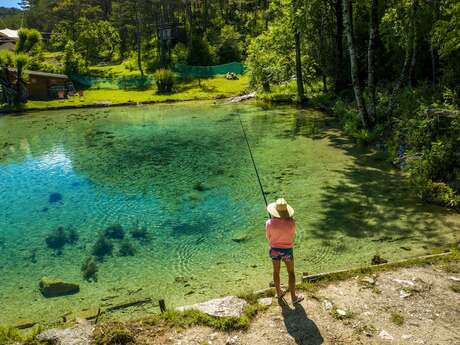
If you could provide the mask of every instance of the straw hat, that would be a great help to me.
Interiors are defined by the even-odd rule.
[[[292,217],[294,213],[294,209],[288,204],[284,198],[280,198],[275,201],[277,202],[270,203],[267,207],[267,211],[273,216],[279,218],[288,218]]]

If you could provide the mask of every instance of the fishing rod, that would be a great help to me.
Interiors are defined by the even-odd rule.
[[[251,159],[255,172],[258,182],[260,189],[266,206],[267,208],[268,204],[266,197],[260,177],[255,161],[250,145],[248,139],[241,117],[239,110],[237,113],[242,130],[248,149]],[[271,218],[271,216],[269,213],[269,217]]]

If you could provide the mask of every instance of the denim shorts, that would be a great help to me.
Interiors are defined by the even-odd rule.
[[[293,260],[293,248],[270,248],[269,251],[269,257],[273,260],[278,260],[289,261]]]

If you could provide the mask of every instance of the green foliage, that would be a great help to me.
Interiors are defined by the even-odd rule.
[[[219,43],[216,50],[217,59],[219,64],[223,64],[229,62],[240,61],[242,52],[241,41],[241,36],[231,25],[225,25],[221,30],[219,39]]]
[[[209,43],[206,37],[193,36],[192,43],[192,49],[188,51],[187,62],[189,65],[206,66],[214,64],[215,60],[215,49]]]
[[[173,89],[175,82],[175,76],[173,72],[167,69],[159,69],[154,73],[154,77],[157,88],[157,91],[159,94],[164,93],[171,93]]]
[[[408,169],[411,175],[411,180],[416,188],[421,198],[427,201],[449,207],[455,208],[460,205],[460,156],[458,152],[458,147],[460,147],[460,121],[457,116],[448,114],[442,115],[430,115],[420,112],[417,116],[402,124],[405,133],[404,137],[409,147],[407,154],[408,160]]]
[[[30,52],[40,44],[42,40],[42,37],[39,31],[32,29],[22,28],[24,29],[20,29],[18,33],[19,39],[16,46],[16,52],[19,53],[28,53]]]
[[[188,54],[188,50],[186,45],[180,42],[175,45],[175,46],[172,50],[171,54],[172,56],[172,63],[175,64],[186,64],[187,62]]]
[[[84,74],[87,70],[85,62],[81,54],[76,50],[74,41],[70,40],[66,44],[64,50],[64,70],[66,74]]]

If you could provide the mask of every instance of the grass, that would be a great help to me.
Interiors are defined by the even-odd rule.
[[[36,101],[31,101],[27,102],[24,108],[41,108],[71,106],[80,106],[94,104],[104,102],[115,104],[129,102],[157,102],[178,101],[201,100],[223,98],[239,95],[245,91],[249,85],[249,76],[243,76],[238,80],[228,80],[221,76],[211,78],[203,79],[200,83],[196,80],[182,82],[177,85],[176,92],[165,95],[157,95],[155,85],[145,90],[113,90],[105,89],[85,90],[83,97],[75,96],[62,100]]]
[[[357,276],[361,277],[367,275],[378,272],[390,270],[399,268],[423,265],[427,265],[442,264],[460,260],[460,253],[454,246],[448,255],[436,256],[426,258],[422,257],[415,258],[401,261],[391,262],[382,265],[368,266],[360,268],[336,272],[319,277],[314,283],[321,282],[325,283],[329,282],[345,280]]]
[[[394,324],[398,326],[402,326],[404,323],[404,319],[403,315],[397,312],[393,312],[391,315],[391,320]]]
[[[43,331],[42,326],[37,326],[33,328],[29,333],[20,333],[18,329],[14,327],[10,326],[0,326],[0,345],[6,344],[10,344],[16,342],[20,342],[25,345],[37,345],[40,343],[36,340],[36,336]]]

